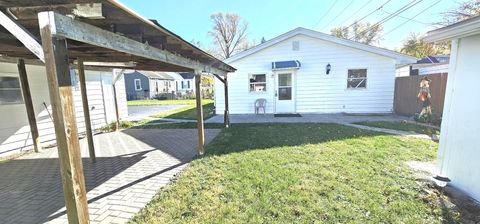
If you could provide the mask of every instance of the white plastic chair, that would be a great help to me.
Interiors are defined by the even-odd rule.
[[[266,103],[267,103],[266,99],[262,98],[260,98],[256,100],[254,104],[255,112],[255,114],[259,114],[260,109],[262,109],[263,110],[263,114],[267,113],[266,112]]]

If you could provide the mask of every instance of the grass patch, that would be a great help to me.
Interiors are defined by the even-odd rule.
[[[127,101],[127,105],[130,106],[141,106],[160,105],[172,104],[183,105],[195,105],[195,99],[186,99],[184,100],[135,100]],[[204,99],[201,101],[206,101],[209,99]]]
[[[159,122],[154,121],[156,122],[143,124],[134,127],[132,128],[149,129],[196,129],[197,127],[197,123],[195,122],[187,122],[175,123],[157,124],[155,124]],[[204,128],[207,129],[220,129],[224,128],[224,124],[222,123],[204,123]]]
[[[191,104],[181,108],[161,113],[155,115],[152,117],[161,118],[184,119],[192,120],[196,120],[196,106],[195,104]],[[210,118],[214,116],[214,104],[212,100],[202,100],[204,119],[206,119]]]
[[[414,132],[420,134],[432,135],[433,134],[439,135],[441,131],[437,128],[429,127],[421,125],[411,123],[403,122],[395,122],[381,121],[377,121],[375,122],[358,122],[354,124],[376,127],[390,129],[403,131]]]
[[[236,124],[225,130],[207,147],[205,156],[193,161],[184,171],[175,182],[162,189],[146,207],[130,221],[134,223],[323,223],[441,223],[445,217],[453,217],[449,210],[445,210],[422,193],[423,186],[414,180],[413,173],[404,163],[409,160],[428,161],[434,160],[438,144],[429,140],[397,136],[353,128],[335,124]]]

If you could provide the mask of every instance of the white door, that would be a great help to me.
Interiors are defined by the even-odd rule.
[[[275,109],[275,113],[294,113],[295,111],[294,80],[294,76],[292,72],[282,72],[276,74],[276,88],[275,92],[276,98]]]

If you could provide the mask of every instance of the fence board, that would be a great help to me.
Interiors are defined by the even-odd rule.
[[[421,79],[425,76],[432,80],[430,84],[432,111],[435,115],[441,116],[443,111],[444,99],[447,79],[448,73],[436,73],[438,74],[422,75],[401,77],[397,77],[395,81],[394,109],[397,114],[410,116],[420,112],[422,108],[422,103],[418,101],[417,97],[419,90],[419,86]]]

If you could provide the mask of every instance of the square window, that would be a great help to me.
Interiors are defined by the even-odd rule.
[[[348,70],[347,87],[349,89],[355,89],[366,88],[367,78],[367,69],[350,69]]]
[[[23,103],[23,100],[20,86],[19,79],[18,77],[0,77],[0,105],[5,104],[19,104]]]
[[[253,74],[249,76],[249,83],[250,89],[249,87],[250,92],[265,92],[266,90],[266,74]]]

